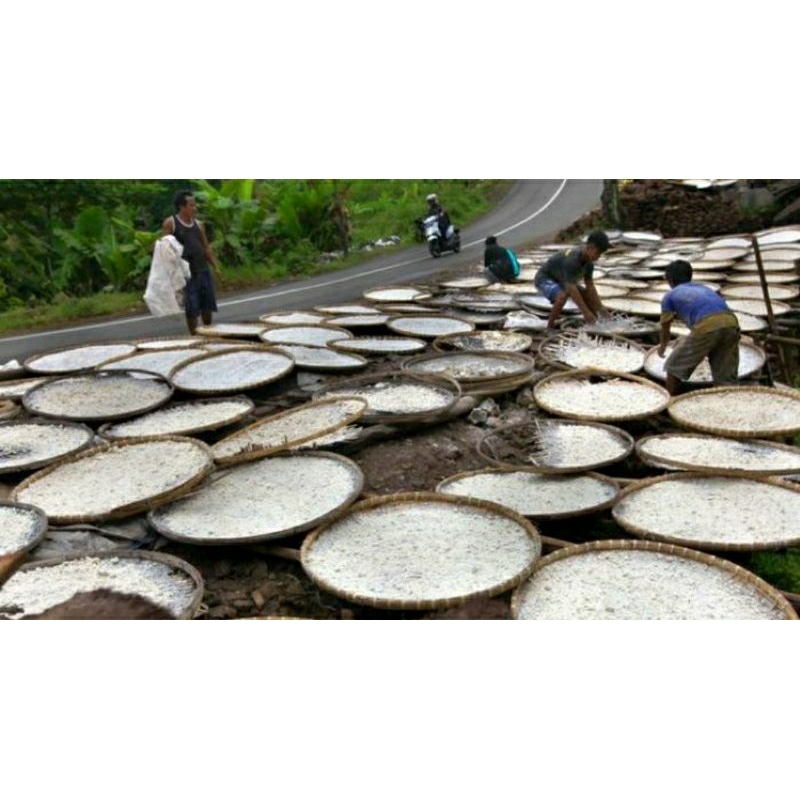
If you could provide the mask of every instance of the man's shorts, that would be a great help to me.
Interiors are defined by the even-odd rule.
[[[213,280],[210,271],[206,270],[190,277],[185,288],[185,312],[187,317],[194,318],[199,316],[204,312],[218,311],[215,295]]]
[[[551,303],[555,303],[556,296],[565,290],[560,284],[553,280],[548,278],[545,278],[535,284],[540,293],[546,297]]]
[[[727,327],[700,334],[691,334],[680,339],[664,363],[664,368],[667,373],[683,381],[687,380],[704,358],[708,356],[714,384],[736,382],[738,375],[740,330],[736,327]]]

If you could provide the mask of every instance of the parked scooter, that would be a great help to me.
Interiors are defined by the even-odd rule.
[[[460,230],[451,224],[447,228],[446,234],[443,238],[439,226],[439,219],[438,215],[431,215],[421,220],[421,225],[425,239],[428,243],[429,251],[434,258],[438,258],[443,252],[451,252],[458,253],[461,247],[460,238]]]

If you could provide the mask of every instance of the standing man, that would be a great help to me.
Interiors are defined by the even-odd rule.
[[[568,297],[572,299],[580,310],[586,322],[595,322],[598,316],[605,317],[609,316],[609,312],[603,307],[593,282],[594,263],[609,247],[609,240],[605,232],[598,230],[590,233],[584,245],[553,254],[537,272],[534,281],[535,287],[553,304],[548,320],[548,328],[554,328]]]
[[[210,325],[212,321],[212,313],[218,310],[209,263],[218,268],[216,259],[210,247],[203,227],[196,219],[196,200],[191,191],[183,190],[176,194],[174,204],[177,213],[165,219],[162,230],[165,235],[173,235],[183,246],[182,258],[189,263],[191,274],[185,288],[185,315],[190,333],[194,335],[200,315],[204,325]]]
[[[662,299],[661,331],[658,355],[663,358],[669,341],[671,322],[677,315],[690,329],[690,334],[677,343],[664,365],[667,374],[666,387],[671,395],[677,394],[683,381],[687,380],[705,357],[709,359],[714,384],[735,382],[738,376],[740,330],[737,317],[731,311],[722,297],[705,285],[692,282],[692,268],[689,262],[677,259],[666,266],[665,275],[671,288]]]

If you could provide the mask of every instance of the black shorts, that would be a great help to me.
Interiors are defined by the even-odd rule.
[[[187,317],[194,318],[205,312],[218,311],[212,277],[210,271],[206,270],[190,277],[185,288],[185,312]]]

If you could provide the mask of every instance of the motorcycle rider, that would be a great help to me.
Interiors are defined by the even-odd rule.
[[[432,193],[427,196],[426,200],[428,204],[428,216],[433,215],[437,216],[440,236],[443,242],[447,240],[447,231],[450,224],[450,219],[448,214],[439,202],[436,194]]]

